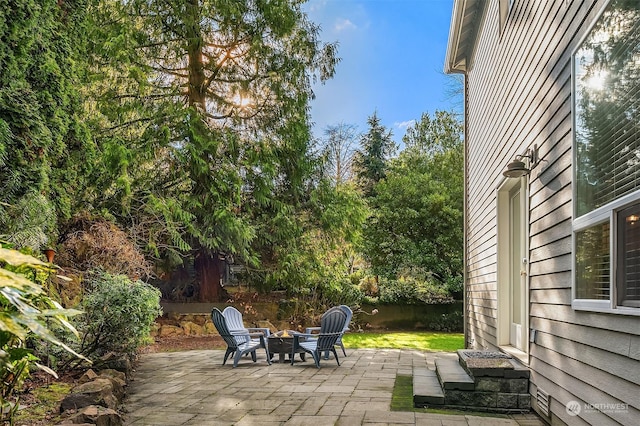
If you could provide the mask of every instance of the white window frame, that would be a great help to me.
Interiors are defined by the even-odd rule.
[[[500,30],[501,35],[503,31],[509,16],[514,6],[515,0],[499,0],[499,14],[500,24],[499,26]]]
[[[619,198],[606,205],[573,220],[572,229],[572,253],[574,253],[572,261],[572,308],[576,310],[582,310],[640,316],[640,308],[620,306],[616,305],[617,297],[616,269],[617,249],[617,224],[616,213],[621,210],[631,205],[640,203],[640,190]],[[611,269],[609,287],[609,300],[583,299],[576,298],[577,293],[576,278],[575,274],[576,270],[576,262],[575,253],[577,252],[576,235],[578,232],[599,224],[608,222],[610,226],[609,239],[609,245],[610,267]],[[575,198],[575,185],[574,187],[574,200]]]
[[[598,312],[616,314],[640,316],[640,308],[621,306],[617,306],[617,288],[616,277],[617,255],[617,233],[618,235],[616,213],[621,210],[634,204],[640,203],[640,190],[618,198],[594,210],[579,217],[575,218],[575,204],[573,209],[572,234],[572,263],[571,278],[572,282],[571,295],[571,305],[574,310]],[[578,299],[576,281],[576,258],[575,254],[577,251],[576,234],[580,231],[605,222],[609,223],[610,228],[609,237],[610,272],[609,283],[609,300],[589,299]],[[577,182],[577,161],[576,138],[575,134],[576,130],[576,84],[575,55],[580,49],[584,41],[589,35],[610,3],[610,0],[605,2],[595,19],[573,51],[571,57],[571,77],[572,81],[571,90],[572,114],[572,140],[573,182]],[[572,185],[573,200],[577,200],[577,185]]]

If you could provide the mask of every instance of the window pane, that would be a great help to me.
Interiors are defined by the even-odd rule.
[[[634,307],[640,307],[640,204],[621,211],[618,215],[618,286],[617,290],[618,294],[618,305]]]
[[[581,216],[622,196],[640,189],[640,125],[638,119],[640,112],[640,1],[614,0],[609,5],[574,56],[575,90],[576,204],[576,215]]]
[[[608,221],[576,233],[576,299],[591,299],[608,300],[610,293],[610,271],[609,238],[610,229]]]

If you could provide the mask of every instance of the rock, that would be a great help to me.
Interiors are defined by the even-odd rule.
[[[62,413],[69,411],[80,409],[84,407],[89,406],[95,403],[95,397],[88,395],[71,393],[65,396],[61,402],[59,411]]]
[[[81,384],[86,383],[92,381],[98,377],[98,375],[91,369],[89,369],[80,377],[79,382]]]
[[[213,323],[209,321],[204,324],[203,331],[204,334],[213,334],[217,333],[217,331]]]
[[[150,333],[149,333],[151,337],[154,337],[159,335],[159,331],[161,326],[157,322],[153,322],[155,323],[152,323],[150,329]]]
[[[209,314],[202,314],[200,315],[193,315],[193,322],[203,327],[207,322],[209,319]]]
[[[170,325],[162,325],[160,328],[158,335],[161,337],[178,336],[183,335],[184,333],[183,329],[181,327]]]
[[[189,335],[194,335],[198,336],[203,334],[203,327],[200,326],[192,322],[187,321],[182,323],[182,327],[184,331],[184,334]]]
[[[63,399],[60,406],[60,412],[64,412],[68,410],[73,410],[92,405],[99,405],[113,409],[117,408],[118,400],[114,393],[114,386],[112,381],[108,378],[98,378],[93,381],[81,384],[73,388],[72,392]]]
[[[99,376],[104,377],[110,377],[110,378],[118,380],[118,381],[122,386],[126,386],[126,374],[120,371],[113,369],[104,369],[106,370],[101,370]]]
[[[125,395],[124,385],[126,387],[126,381],[116,376],[103,375],[102,371],[99,378],[110,380],[112,385],[112,391],[118,402],[122,401]],[[112,372],[123,374],[115,370],[105,370],[108,371],[114,371]]]
[[[195,322],[194,314],[183,314],[180,319],[180,321],[181,323],[186,322]]]
[[[177,312],[168,312],[167,314],[167,318],[170,320],[178,322],[180,322],[182,316],[183,315]]]
[[[101,426],[122,426],[124,422],[121,416],[115,410],[98,406],[92,405],[83,408],[63,421],[61,424],[91,424]]]
[[[128,377],[132,369],[130,360],[126,354],[118,354],[111,352],[101,357],[100,362],[105,369],[113,369],[122,372]]]

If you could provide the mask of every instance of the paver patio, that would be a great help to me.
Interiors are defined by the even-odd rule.
[[[263,355],[258,354],[258,363],[253,363],[249,357],[243,358],[234,370],[229,362],[222,367],[223,350],[203,350],[143,355],[129,388],[125,405],[127,425],[177,426],[182,425],[261,425],[315,425],[360,425],[491,426],[498,425],[543,426],[543,422],[534,414],[494,417],[390,411],[391,397],[396,375],[412,375],[413,366],[427,366],[433,369],[435,358],[455,358],[457,354],[452,353],[389,349],[348,350],[348,357],[341,357],[340,368],[333,359],[322,360],[320,369],[315,368],[313,361],[267,365]]]

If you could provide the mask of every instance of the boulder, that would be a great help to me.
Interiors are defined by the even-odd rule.
[[[125,354],[118,354],[113,352],[109,352],[100,358],[100,364],[106,369],[111,369],[119,371],[124,373],[128,377],[131,372],[132,368],[131,363],[129,357]]]
[[[99,376],[104,377],[108,377],[117,380],[120,385],[121,383],[121,386],[126,386],[126,374],[120,371],[113,369],[104,369],[106,370],[101,370]]]
[[[159,337],[163,337],[178,336],[185,334],[184,333],[183,329],[181,327],[170,325],[162,325],[159,330],[158,335]]]
[[[79,409],[91,405],[99,405],[113,409],[117,408],[118,400],[114,393],[114,386],[112,381],[108,378],[98,378],[93,381],[78,385],[62,401],[60,407],[60,412]]]
[[[92,405],[83,408],[66,419],[59,424],[91,424],[99,426],[122,426],[124,423],[123,419],[119,413],[112,409],[99,406]]]
[[[211,321],[204,323],[203,332],[205,334],[216,334],[217,332],[217,331],[214,325]]]
[[[168,319],[179,323],[183,315],[177,312],[169,312],[168,311],[167,316]]]
[[[209,314],[201,314],[197,315],[193,315],[193,319],[192,321],[197,324],[204,327],[205,323],[206,325],[207,320],[209,320],[210,316]]]
[[[193,322],[187,321],[182,323],[182,327],[185,335],[191,335],[198,336],[203,334],[203,327],[196,324]]]
[[[98,376],[98,374],[91,369],[89,369],[80,377],[79,382],[81,384],[89,382],[95,380]]]

